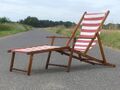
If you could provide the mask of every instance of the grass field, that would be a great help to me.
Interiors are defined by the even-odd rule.
[[[102,41],[104,45],[110,47],[118,49],[120,49],[120,30],[103,30],[100,36],[101,36]],[[65,35],[66,36],[70,36],[72,32],[73,29],[69,29],[64,27],[65,26],[59,26],[57,27],[47,28],[48,31],[53,32],[59,34]],[[79,35],[79,32],[77,32],[77,35]]]
[[[20,32],[24,32],[30,30],[32,27],[29,26],[16,23],[3,23],[5,24],[0,24],[0,37],[9,35],[19,33]]]
[[[120,30],[104,30],[101,34],[102,42],[103,40],[104,45],[106,45],[110,47],[117,48],[115,49],[120,49]]]

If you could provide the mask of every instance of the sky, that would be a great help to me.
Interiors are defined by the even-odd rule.
[[[28,16],[32,16],[36,17],[41,20],[46,20],[61,21],[67,21],[78,22],[80,18],[85,11],[92,12],[102,12],[108,10],[110,10],[110,14],[106,22],[109,23],[120,23],[120,4],[120,0],[0,0],[0,17],[7,17],[11,20],[16,21],[26,18]]]

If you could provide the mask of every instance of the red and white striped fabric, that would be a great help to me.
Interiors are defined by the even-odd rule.
[[[78,38],[76,41],[74,48],[75,50],[84,52],[87,48],[92,39],[88,39],[94,37],[95,34],[97,30],[100,26],[100,25],[104,19],[104,18],[106,14],[104,13],[86,13],[82,22],[82,26],[80,34],[80,37],[84,37],[87,39],[82,38]],[[95,44],[96,46],[97,39],[97,37],[92,44],[89,49],[91,49]]]
[[[28,48],[25,48],[13,49],[12,52],[22,52],[27,53],[35,51],[40,51],[50,49],[59,48],[59,46],[52,46],[45,45],[41,46],[37,46]]]

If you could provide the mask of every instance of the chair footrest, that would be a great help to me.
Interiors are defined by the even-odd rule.
[[[60,47],[62,46],[55,46],[47,45],[43,45],[41,46],[37,46],[25,48],[20,48],[12,49],[8,50],[8,53],[12,52],[16,52],[30,54],[41,53],[45,52],[54,51],[61,50],[68,49],[70,48],[66,46]]]
[[[47,64],[53,66],[65,67],[65,68],[69,66],[65,65],[62,65],[56,64]]]

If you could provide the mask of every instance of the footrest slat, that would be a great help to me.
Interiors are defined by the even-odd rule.
[[[24,72],[28,72],[25,70],[24,70],[13,68],[12,70],[20,71]]]
[[[65,68],[69,66],[65,65],[62,65],[54,64],[47,64],[53,66],[65,67]]]

